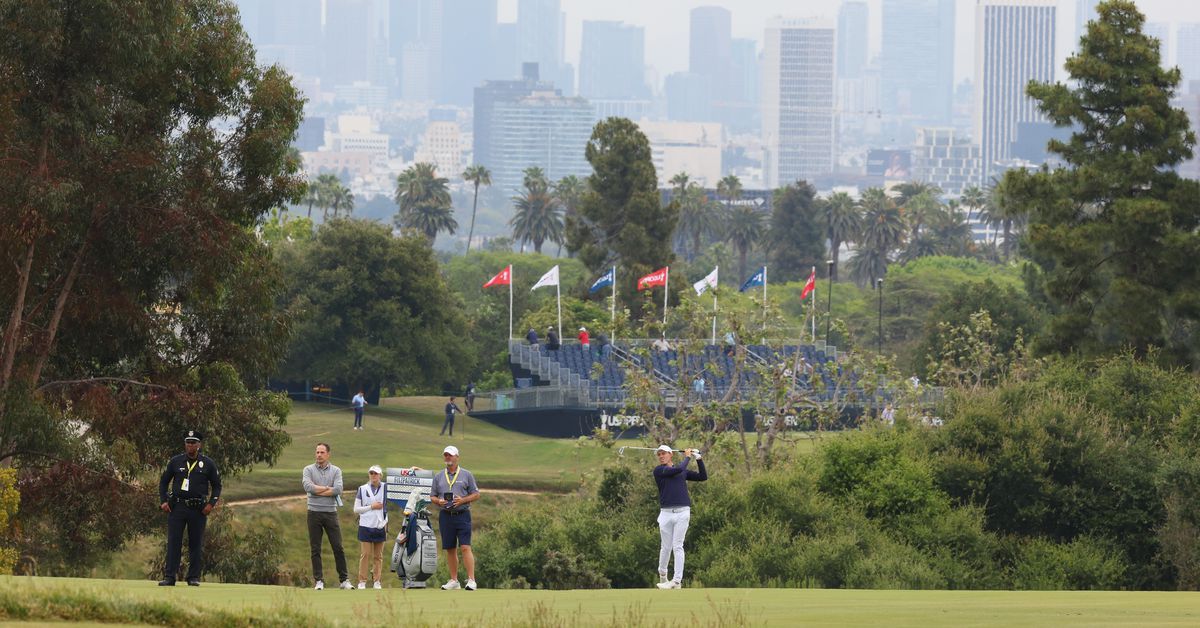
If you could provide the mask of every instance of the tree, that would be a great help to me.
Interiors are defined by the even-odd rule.
[[[851,273],[855,281],[861,285],[873,286],[876,279],[885,276],[891,252],[904,240],[905,225],[900,211],[881,188],[869,188],[863,192],[862,204],[864,209],[863,232],[857,240],[859,248],[851,262]]]
[[[322,221],[328,220],[328,211],[332,206],[332,199],[334,190],[342,186],[340,179],[335,174],[319,174],[315,182],[314,191],[317,206],[323,210]]]
[[[679,219],[676,238],[683,243],[682,249],[686,250],[688,262],[692,261],[700,254],[705,239],[714,236],[719,229],[718,217],[721,207],[709,199],[704,189],[697,183],[691,182],[676,191],[677,204],[679,208]]]
[[[294,258],[288,266],[291,303],[306,314],[300,321],[282,375],[287,379],[302,381],[308,379],[345,384],[348,388],[405,385],[440,391],[443,384],[459,382],[474,360],[469,346],[461,341],[466,327],[461,304],[447,288],[432,252],[422,238],[393,238],[387,227],[360,220],[335,220],[318,231],[314,241],[293,248]]]
[[[717,186],[717,195],[726,198],[726,209],[732,213],[732,205],[733,201],[740,199],[743,188],[740,180],[736,175],[730,174],[719,180]]]
[[[764,214],[752,206],[738,206],[725,216],[725,228],[724,233],[725,239],[738,251],[739,277],[747,276],[747,258],[750,251],[764,238],[766,223]]]
[[[575,175],[566,175],[552,186],[552,193],[564,210],[564,227],[568,218],[578,212],[582,197],[586,190],[586,182]],[[562,248],[565,241],[565,229],[564,236],[558,243],[559,247],[558,256],[561,256]]]
[[[473,185],[474,191],[472,210],[472,215],[467,242],[466,253],[470,252],[476,218],[479,193],[480,186],[490,186],[492,182],[491,177],[491,172],[485,166],[479,165],[474,165],[467,168],[463,173],[463,179]]]
[[[400,174],[397,179],[396,201],[400,209],[395,219],[396,226],[403,230],[410,230],[424,235],[431,247],[438,233],[445,231],[452,235],[459,225],[453,217],[447,179],[437,176],[434,165],[429,163],[416,163]]]
[[[526,168],[523,193],[513,199],[516,210],[509,224],[513,227],[513,238],[521,243],[532,242],[536,253],[541,253],[542,244],[547,241],[558,243],[563,242],[563,220],[561,207],[557,199],[551,192],[547,181],[539,168]]]
[[[329,203],[335,218],[340,217],[343,210],[349,215],[353,211],[355,199],[353,193],[339,182],[337,185],[329,190]]]
[[[636,277],[672,263],[674,257],[669,245],[678,220],[678,207],[673,204],[662,207],[657,187],[657,177],[652,161],[649,141],[633,122],[624,118],[609,118],[596,125],[585,152],[593,170],[577,216],[567,226],[567,249],[575,253],[591,272],[598,274],[619,263],[624,277]],[[637,287],[632,279],[618,285],[622,303],[629,303],[635,318],[641,315],[641,299],[633,299]],[[678,282],[672,282],[672,287],[678,289]]]
[[[1196,368],[1200,317],[1200,268],[1194,263],[1200,250],[1200,183],[1181,178],[1172,167],[1192,155],[1195,138],[1185,112],[1170,105],[1181,76],[1178,69],[1163,69],[1157,41],[1143,33],[1144,18],[1132,1],[1114,0],[1098,5],[1099,18],[1089,23],[1078,52],[1066,61],[1070,83],[1030,84],[1028,92],[1043,113],[1057,125],[1076,129],[1067,141],[1050,141],[1049,149],[1063,160],[1064,167],[1035,172],[1009,171],[1002,180],[1001,198],[1004,209],[1029,220],[1024,252],[1037,266],[1029,276],[1031,292],[1045,299],[1053,312],[1040,348],[1058,353],[1108,354],[1129,346],[1141,357],[1162,346],[1162,359]]]
[[[812,185],[802,181],[775,190],[768,239],[771,245],[769,257],[771,264],[772,277],[782,282],[797,280],[807,276],[810,269],[823,263],[826,258],[824,217],[821,213],[815,189]]]
[[[1027,294],[1011,286],[1002,287],[990,279],[979,282],[962,283],[937,301],[925,317],[923,338],[915,353],[921,358],[914,361],[917,374],[928,381],[934,374],[934,367],[941,365],[943,374],[949,374],[950,365],[958,364],[963,357],[962,349],[974,346],[962,341],[967,338],[980,339],[985,328],[992,326],[987,332],[989,351],[997,361],[995,370],[990,371],[986,378],[976,378],[976,381],[994,383],[997,376],[1023,358],[1023,340],[1037,333],[1041,327],[1040,318]],[[974,318],[979,313],[988,314],[986,323]],[[956,382],[946,381],[941,383],[951,385]]]
[[[834,261],[831,276],[833,280],[837,281],[839,264],[838,257],[841,247],[845,242],[854,240],[862,233],[863,223],[863,217],[861,209],[857,202],[844,192],[834,192],[825,202],[827,236],[830,242],[830,259]]]
[[[255,67],[253,51],[231,4],[212,0],[182,0],[170,3],[124,0],[86,3],[0,3],[0,205],[0,321],[0,459],[21,469],[21,549],[45,573],[80,573],[151,526],[157,496],[142,481],[179,449],[179,434],[188,427],[207,430],[206,449],[232,478],[257,462],[273,463],[286,443],[287,399],[255,389],[277,364],[290,331],[289,317],[275,306],[280,286],[278,270],[253,228],[273,208],[299,200],[303,184],[290,145],[302,115],[303,100],[280,67]]]

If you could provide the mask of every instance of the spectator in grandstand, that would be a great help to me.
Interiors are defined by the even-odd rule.
[[[560,340],[557,333],[552,325],[547,328],[547,349],[551,351],[557,351],[561,346]]]
[[[882,413],[881,418],[884,423],[889,426],[894,425],[895,417],[895,412],[894,408],[891,403],[885,406],[885,407]]]
[[[597,335],[597,342],[600,352],[600,356],[602,360],[607,360],[612,351],[612,345],[607,335],[603,332],[599,332]]]
[[[528,332],[526,336],[527,339],[532,348],[536,349],[539,345],[539,339],[537,334],[535,330],[531,327]]]
[[[694,377],[692,383],[692,389],[698,399],[703,399],[705,395],[705,380],[702,373],[697,373]]]
[[[734,357],[736,345],[736,337],[732,331],[728,331],[724,337],[724,352],[726,356]]]
[[[663,351],[663,352],[671,350],[671,346],[665,337],[661,337],[657,339],[652,343],[653,349],[657,351]]]
[[[588,332],[585,326],[579,328],[578,338],[583,349],[586,351],[590,350],[590,340]]]

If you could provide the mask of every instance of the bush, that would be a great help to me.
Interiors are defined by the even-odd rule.
[[[1012,586],[1017,589],[1032,590],[1109,590],[1121,587],[1128,566],[1118,550],[1109,543],[1089,537],[1080,537],[1068,543],[1056,543],[1043,539],[1034,539],[1026,543],[1017,562],[1012,568]]]
[[[557,551],[548,551],[544,557],[543,568],[546,588],[553,590],[592,589],[609,588],[610,581],[594,569],[587,561],[577,554],[570,554]]]
[[[268,524],[263,527],[253,528],[240,521],[226,506],[212,511],[206,525],[203,548],[204,574],[218,579],[223,582],[250,584],[292,584],[292,578],[281,570],[280,563],[284,538],[274,524]],[[166,557],[166,541],[159,543],[159,550],[148,566],[148,575],[152,578],[157,578],[163,573]],[[186,535],[182,547],[184,556],[177,579],[183,579],[184,567],[190,559],[187,555]]]

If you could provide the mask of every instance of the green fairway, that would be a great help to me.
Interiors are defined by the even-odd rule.
[[[441,397],[410,397],[385,400],[383,407],[368,407],[363,431],[352,430],[353,414],[350,409],[312,403],[296,403],[288,420],[287,430],[293,441],[283,451],[276,467],[258,466],[245,476],[229,482],[224,495],[227,500],[299,494],[302,468],[313,462],[313,449],[318,441],[328,442],[332,448],[331,461],[343,470],[345,488],[352,489],[367,481],[367,468],[374,463],[383,466],[418,466],[437,469],[443,466],[441,452],[446,445],[455,444],[461,451],[461,464],[475,474],[482,489],[495,488],[565,491],[577,487],[584,472],[615,456],[615,451],[570,439],[548,439],[507,431],[483,422],[460,416],[456,422],[454,437],[438,435],[443,419],[441,411],[446,399]]]
[[[443,592],[439,590],[325,591],[246,585],[205,584],[198,589],[181,586],[169,589],[157,588],[153,582],[11,577],[1,577],[0,588],[0,619],[20,618],[14,609],[30,608],[43,615],[25,615],[26,619],[54,620],[42,607],[62,608],[73,600],[79,605],[121,601],[148,604],[166,602],[185,609],[226,612],[245,617],[288,619],[292,624],[324,625],[382,625],[402,622],[413,625],[547,626],[568,625],[640,626],[679,622],[713,626],[773,625],[903,625],[940,626],[1061,625],[1192,626],[1200,624],[1200,593],[1170,592],[992,592],[777,589],[688,589],[682,590],[528,591],[492,590]],[[87,620],[87,615],[63,615],[61,619]]]

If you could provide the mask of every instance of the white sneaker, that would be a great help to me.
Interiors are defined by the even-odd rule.
[[[461,589],[460,583],[456,580],[450,580],[441,586],[441,590],[456,590]]]
[[[660,584],[665,583],[668,581],[668,577],[667,573],[663,572],[659,572],[658,575],[658,583]]]
[[[660,589],[666,590],[669,589],[677,589],[681,588],[681,584],[673,581],[669,581],[665,582],[659,583],[656,586]]]
[[[383,588],[380,581],[375,581],[373,587],[373,588],[378,590]]]
[[[473,591],[477,589],[476,581],[473,579],[468,579],[464,588],[469,591]]]
[[[353,590],[353,585],[347,580],[343,580],[340,585],[340,588],[344,590]]]
[[[357,588],[361,590],[365,589],[366,587],[366,582],[361,580],[358,584]]]
[[[319,591],[324,589],[324,584],[322,580],[317,580],[315,583],[314,589]]]

